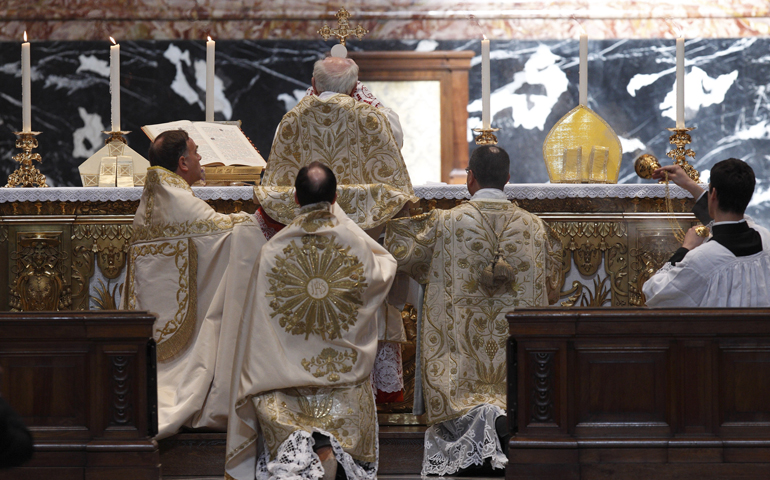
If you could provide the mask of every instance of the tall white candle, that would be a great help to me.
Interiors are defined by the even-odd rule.
[[[684,84],[685,79],[684,56],[685,52],[684,47],[684,38],[680,35],[676,41],[676,128],[681,129],[685,128],[685,107]]]
[[[30,63],[30,44],[27,40],[27,35],[24,31],[24,42],[22,46],[21,64],[22,80],[22,132],[31,132],[31,79],[30,72],[31,68]]]
[[[209,35],[206,47],[206,122],[214,122],[215,106],[215,90],[214,86],[215,82],[215,43]]]
[[[585,106],[587,105],[587,66],[588,44],[587,33],[582,33],[580,37],[579,46],[579,104]]]
[[[483,129],[489,129],[491,124],[490,117],[491,110],[490,103],[490,47],[489,40],[484,36],[481,46],[481,54],[482,58],[481,71],[482,97],[482,119]]]
[[[109,37],[113,44],[110,48],[110,81],[111,103],[111,119],[113,132],[121,130],[121,124],[120,120],[121,116],[120,107],[120,47],[112,37]]]

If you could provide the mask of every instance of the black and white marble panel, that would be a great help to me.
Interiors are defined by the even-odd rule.
[[[691,147],[697,154],[694,164],[707,178],[708,170],[716,161],[730,157],[742,158],[754,168],[759,183],[749,213],[765,225],[770,226],[770,56],[770,38],[745,38],[737,39],[697,39],[687,40],[686,125],[695,127]],[[32,128],[41,131],[39,152],[44,160],[41,168],[53,186],[80,185],[76,167],[103,145],[103,131],[110,125],[108,42],[40,42],[32,44]],[[541,145],[550,128],[577,103],[578,89],[577,41],[496,41],[492,40],[492,125],[501,129],[498,135],[501,146],[512,153],[511,183],[539,183],[548,181]],[[633,174],[633,158],[649,151],[667,162],[669,127],[674,126],[674,40],[606,40],[589,42],[589,106],[605,119],[621,138],[624,153],[619,180],[623,184],[642,181]],[[266,158],[278,121],[297,102],[309,85],[313,64],[332,44],[318,41],[218,41],[217,46],[217,120],[242,120],[243,129]],[[139,41],[121,43],[122,126],[130,131],[129,145],[144,154],[149,144],[140,126],[183,119],[204,120],[205,56],[204,41]],[[14,131],[21,127],[20,44],[0,42],[0,182],[15,168]],[[480,41],[421,41],[353,41],[349,48],[369,50],[472,50],[479,54]],[[473,149],[471,130],[480,125],[480,57],[473,58],[469,86],[468,149]]]

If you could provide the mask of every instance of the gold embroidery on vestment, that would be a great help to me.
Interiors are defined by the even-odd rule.
[[[308,360],[304,358],[301,362],[303,368],[317,378],[325,376],[328,381],[332,382],[336,382],[340,380],[340,373],[350,373],[357,360],[358,352],[352,349],[344,352],[328,347],[323,349],[319,355]]]
[[[336,236],[304,235],[301,246],[294,240],[283,249],[283,255],[277,255],[275,265],[267,274],[270,286],[266,295],[274,299],[268,304],[272,310],[271,318],[279,317],[279,325],[292,335],[304,335],[306,340],[311,334],[320,335],[323,340],[331,340],[342,337],[343,331],[347,331],[356,323],[358,309],[363,303],[363,294],[367,286],[363,265],[356,256],[348,254],[350,247],[346,248],[336,242]]]
[[[194,334],[197,321],[197,253],[193,240],[188,238],[170,242],[155,244],[134,245],[131,250],[131,266],[134,267],[138,258],[145,256],[160,256],[173,257],[178,273],[178,289],[176,293],[177,308],[174,318],[157,331],[157,361],[165,361],[175,356],[188,345]],[[134,288],[135,275],[133,267],[130,272],[129,283],[129,308],[135,308],[136,296]]]

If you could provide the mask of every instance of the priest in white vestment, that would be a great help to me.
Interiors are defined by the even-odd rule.
[[[558,240],[540,218],[520,208],[509,200],[502,189],[509,179],[509,156],[497,146],[482,146],[473,151],[469,162],[467,184],[471,200],[450,210],[435,210],[417,217],[391,220],[386,229],[386,247],[398,261],[399,269],[426,286],[421,332],[421,363],[423,394],[429,428],[426,432],[422,474],[463,475],[505,468],[508,433],[506,414],[506,344],[509,326],[504,315],[518,307],[546,306],[558,300],[561,283],[561,248]]]
[[[157,349],[159,439],[172,435],[183,427],[225,431],[227,424],[233,352],[240,313],[229,313],[234,322],[222,322],[222,312],[227,299],[235,298],[239,284],[247,282],[253,260],[266,239],[253,215],[242,213],[227,215],[218,213],[204,201],[195,197],[190,186],[201,178],[200,158],[194,141],[182,130],[162,132],[154,141],[149,152],[150,166],[138,209],[133,222],[134,234],[130,248],[123,307],[132,310],[148,310],[156,315],[155,334]],[[232,271],[229,289],[223,279],[229,263]],[[236,302],[230,301],[228,308],[239,308]],[[237,263],[252,262],[238,270]],[[241,293],[241,305],[246,293]]]
[[[317,161],[297,171],[296,200],[301,207],[296,217],[263,247],[253,268],[236,348],[232,388],[232,398],[227,440],[226,479],[332,479],[343,473],[350,480],[360,479],[375,480],[378,463],[378,425],[370,376],[377,349],[378,328],[376,315],[387,295],[396,272],[396,263],[392,256],[345,215],[336,205],[336,180],[331,170]]]
[[[709,188],[706,193],[677,166],[666,166],[655,172],[656,178],[661,178],[667,171],[670,179],[692,193],[698,200],[694,210],[701,221],[708,223],[709,218],[713,219],[711,226],[711,237],[705,241],[692,228],[687,232],[682,246],[663,267],[643,285],[647,307],[770,307],[770,231],[747,220],[743,215],[753,195],[756,182],[753,169],[741,160],[732,158],[716,163],[711,171]],[[707,216],[703,211],[703,198],[707,199]]]
[[[315,63],[311,89],[306,97],[284,116],[277,129],[261,185],[255,188],[255,195],[267,215],[284,224],[290,223],[296,214],[293,185],[298,169],[318,160],[333,170],[338,182],[338,204],[350,219],[376,239],[380,236],[386,222],[401,210],[409,201],[417,201],[400,149],[402,142],[401,128],[396,113],[383,106],[358,80],[358,67],[352,59],[328,57]],[[400,314],[394,307],[384,304],[379,316],[382,336],[374,378],[378,400],[397,401],[403,398],[403,381],[400,343],[407,340]]]

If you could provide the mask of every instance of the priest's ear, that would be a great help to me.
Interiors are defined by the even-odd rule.
[[[189,166],[186,159],[185,155],[183,155],[179,157],[177,165],[177,171],[180,172],[185,172],[189,171]]]

